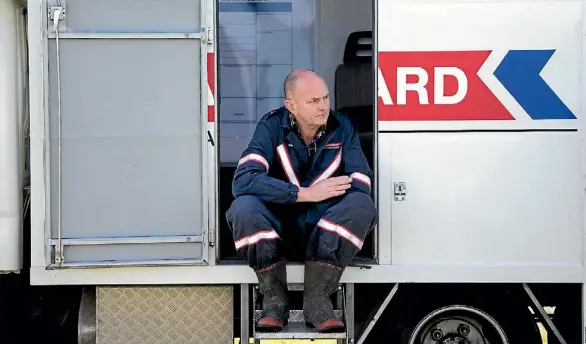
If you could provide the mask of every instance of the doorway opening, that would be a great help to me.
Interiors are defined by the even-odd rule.
[[[347,0],[293,0],[281,2],[239,2],[219,0],[216,7],[218,41],[216,47],[218,65],[217,84],[219,173],[218,177],[219,227],[218,260],[220,264],[245,264],[235,249],[232,233],[226,221],[225,214],[234,199],[232,192],[232,182],[237,163],[252,137],[259,119],[266,113],[283,105],[284,97],[282,84],[287,74],[294,69],[303,68],[313,70],[325,78],[330,90],[331,108],[347,116],[353,123],[359,135],[362,149],[375,175],[372,185],[372,196],[375,200],[376,185],[376,124],[375,107],[376,103],[374,53],[374,15],[375,1]],[[354,259],[355,263],[373,264],[377,260],[376,249],[377,228],[366,238],[363,248]]]

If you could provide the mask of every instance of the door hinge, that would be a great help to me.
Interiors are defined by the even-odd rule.
[[[214,247],[215,245],[215,230],[211,228],[208,231],[208,239],[209,247]]]
[[[406,197],[406,183],[404,182],[394,182],[394,200],[397,201],[404,201]]]

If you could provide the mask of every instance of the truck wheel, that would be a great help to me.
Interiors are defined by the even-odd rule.
[[[513,311],[510,315],[503,314],[489,313],[479,308],[465,305],[454,304],[436,309],[419,318],[418,322],[414,318],[408,317],[393,327],[392,334],[385,338],[392,338],[391,343],[410,344],[542,344],[541,338],[536,325],[527,317],[517,313],[515,318]]]
[[[513,293],[505,286],[492,285],[482,286],[475,286],[448,284],[441,285],[403,285],[389,305],[386,311],[381,317],[367,340],[369,344],[385,342],[396,344],[542,344],[541,335],[527,304]]]
[[[433,311],[423,318],[417,325],[411,334],[407,344],[510,344],[501,326],[489,315],[481,310],[465,305],[451,305]]]

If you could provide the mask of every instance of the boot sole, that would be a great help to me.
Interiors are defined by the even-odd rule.
[[[313,329],[317,329],[315,330],[320,333],[325,333],[340,332],[344,330],[345,330],[345,326],[332,326],[320,328],[319,329],[315,327],[312,323],[308,322],[306,322],[306,326]]]
[[[283,329],[283,327],[264,326],[260,325],[256,325],[256,330],[259,332],[267,332],[271,333],[276,332],[281,332]]]
[[[280,332],[282,331],[284,327],[288,325],[288,319],[286,319],[283,321],[283,325],[282,327],[278,327],[265,325],[261,325],[255,324],[255,327],[258,332]]]

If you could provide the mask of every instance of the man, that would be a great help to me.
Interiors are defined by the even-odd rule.
[[[357,134],[348,119],[330,109],[328,86],[319,75],[309,70],[295,70],[288,75],[284,83],[285,106],[264,115],[258,124],[250,144],[243,152],[234,176],[233,191],[235,199],[226,215],[234,236],[236,249],[254,270],[258,276],[260,292],[263,296],[263,316],[257,323],[258,330],[279,331],[287,322],[289,313],[285,261],[290,258],[305,260],[303,311],[306,323],[321,332],[336,331],[344,328],[344,323],[335,318],[330,297],[336,290],[343,271],[362,246],[365,238],[374,226],[377,219],[377,211],[370,197],[372,173],[362,152]]]

